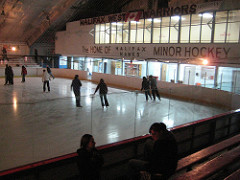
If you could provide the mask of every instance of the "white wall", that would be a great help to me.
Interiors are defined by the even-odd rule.
[[[214,104],[221,106],[226,107],[233,109],[236,109],[240,107],[240,95],[233,94],[229,92],[218,90],[197,86],[193,86],[175,83],[171,83],[162,81],[157,81],[158,85],[158,89],[161,94],[168,95],[172,97],[190,100],[194,100],[197,102],[203,102],[209,104],[209,105]],[[126,88],[134,90],[140,90],[141,88],[142,79],[141,78],[121,76],[114,76],[116,75],[98,73],[92,72],[92,81],[97,83],[102,77],[106,83],[110,86],[114,86],[122,88]],[[83,71],[67,69],[58,69],[52,68],[51,70],[55,77],[57,77],[73,79],[76,74],[78,74],[81,80],[87,80],[87,71]],[[27,68],[28,76],[41,76],[43,68]],[[13,67],[14,75],[17,76],[21,76],[21,67]],[[4,68],[0,68],[0,76],[3,77],[5,76],[4,72]]]
[[[214,104],[224,107],[227,107],[232,109],[236,109],[240,107],[240,96],[238,95],[234,95],[228,92],[224,91],[207,88],[202,87],[198,86],[193,86],[175,83],[171,83],[163,81],[157,81],[158,85],[158,89],[160,93],[165,95],[169,95],[172,97],[190,100],[194,100],[198,102],[201,102],[209,104],[209,105]],[[104,74],[98,73],[93,72],[92,77],[92,81],[95,82],[99,82],[100,79],[103,78],[105,82],[109,85],[136,90],[140,90],[141,88],[142,79],[134,77],[118,76],[108,74]],[[234,101],[233,99],[234,96]]]
[[[55,77],[66,78],[72,79],[76,76],[74,75],[79,75],[79,78],[82,80],[87,80],[87,71],[83,71],[68,69],[63,69],[51,68],[52,72],[52,73]],[[37,76],[41,76],[42,74],[42,70],[46,68],[40,68],[38,69],[37,70],[36,76],[37,74]]]
[[[39,69],[42,69],[40,68],[36,68],[26,67],[27,69],[27,76],[36,76],[38,72]],[[14,75],[15,76],[21,76],[21,71],[22,67],[21,66],[19,67],[12,67]],[[0,70],[0,77],[4,77],[5,75],[5,67],[1,67]]]

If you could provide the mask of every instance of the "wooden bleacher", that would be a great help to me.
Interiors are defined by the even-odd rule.
[[[227,167],[231,166],[234,163],[238,162],[240,159],[240,134],[239,134],[235,136],[216,144],[199,151],[179,160],[178,165],[176,172],[170,179],[179,180],[191,179],[196,180],[201,179],[205,179],[217,173],[218,171],[223,170]],[[199,166],[198,163],[202,163]]]
[[[240,145],[240,134],[237,135],[231,138],[225,140],[221,142],[214,145],[208,147],[202,150],[192,154],[186,157],[179,160],[178,162],[178,166],[176,171],[178,172],[185,169],[186,170],[190,168],[197,163],[201,162],[201,161],[205,160],[211,156],[216,154],[220,152],[233,147],[233,146]]]

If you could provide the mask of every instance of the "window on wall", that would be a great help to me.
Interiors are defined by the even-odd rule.
[[[160,43],[168,43],[169,41],[169,27],[170,29],[169,25],[170,21],[170,17],[166,17],[162,18],[161,30],[160,35],[161,39],[160,37]]]
[[[222,11],[224,12],[216,12],[215,21],[214,39],[214,43],[224,43],[225,41],[226,35],[227,19],[228,15],[227,11]]]
[[[198,14],[193,14],[191,20],[190,38],[190,43],[199,43],[200,39],[200,31],[201,17],[203,17]]]
[[[123,29],[123,23],[121,22],[117,22],[116,24],[115,22],[116,28],[116,43],[122,43],[122,39]]]
[[[116,43],[117,35],[117,24],[118,23],[114,22],[112,23],[111,24],[111,43]]]
[[[180,16],[173,16],[171,17],[170,30],[170,43],[178,43],[179,28]]]
[[[105,42],[105,38],[106,32],[105,34],[106,27],[105,29],[106,24],[101,24],[100,27],[100,44],[104,44]]]
[[[152,19],[147,19],[145,20],[144,35],[144,43],[151,43],[151,39],[152,29]]]
[[[105,43],[110,43],[110,23],[107,23],[105,27]]]
[[[100,25],[96,24],[98,25],[95,25],[95,43],[98,44],[100,43],[100,35],[99,37],[100,29]]]
[[[216,14],[212,12],[207,13],[178,16],[166,17],[150,19],[142,19],[138,22],[134,21],[126,22],[116,22],[103,24],[99,25],[95,25],[95,44],[114,43],[211,43],[213,39],[214,43],[239,43],[240,19],[240,10],[233,10],[231,11],[226,11],[216,12]]]
[[[161,66],[162,63],[157,62],[153,62],[149,61],[148,66],[148,75],[151,75],[157,78],[157,80],[160,80]]]
[[[238,43],[239,41],[240,22],[240,10],[232,10],[234,11],[229,11],[229,16],[227,29],[227,33],[226,42],[229,43]]]
[[[123,43],[129,43],[129,22],[123,22],[122,32],[123,30],[122,34],[123,32],[123,37],[122,35],[123,39]]]
[[[213,15],[213,14],[214,13],[204,13],[199,16],[202,16],[202,21],[201,25],[202,23],[201,36],[201,43],[209,43],[211,42],[212,32]]]
[[[161,18],[154,18],[153,21],[153,35],[152,42],[155,43],[159,43],[160,41],[160,32],[161,22]]]
[[[137,22],[136,23],[137,27],[136,38],[136,43],[143,43],[144,29],[144,19],[142,19]]]
[[[188,43],[189,41],[190,24],[190,15],[183,15],[185,16],[181,16],[181,30],[180,39],[180,43]]]
[[[130,43],[136,43],[136,31],[137,23],[139,22],[134,21],[130,21]]]

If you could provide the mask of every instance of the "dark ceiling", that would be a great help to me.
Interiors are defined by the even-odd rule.
[[[115,13],[121,12],[122,7],[126,4],[132,0],[0,0],[0,13],[1,11],[0,20],[0,42],[26,42],[30,46],[36,43],[54,43],[55,32],[59,31],[64,30],[67,22],[75,21],[81,19]]]

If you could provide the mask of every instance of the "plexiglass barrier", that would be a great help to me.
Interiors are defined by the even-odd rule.
[[[138,91],[115,90],[113,87],[107,95],[109,106],[102,106],[99,94],[92,95],[95,89],[95,85],[87,90],[87,94],[81,96],[81,108],[75,106],[75,98],[69,87],[58,89],[60,94],[62,90],[71,95],[60,99],[56,93],[44,93],[39,97],[29,99],[29,103],[24,103],[20,106],[12,109],[4,118],[8,118],[8,121],[2,120],[1,139],[1,153],[0,170],[3,170],[47,159],[63,155],[74,152],[79,148],[81,136],[87,133],[93,135],[96,142],[96,146],[113,143],[123,140],[147,134],[152,123],[157,122],[164,122],[169,128],[190,122],[210,117],[228,111],[227,107],[221,106],[216,103],[223,99],[230,104],[236,96],[229,95],[227,98],[218,94],[223,91],[204,88],[196,86],[181,86],[174,88],[159,88],[161,99],[150,99],[146,101],[144,92]],[[20,102],[29,98],[26,94],[22,94],[21,99],[17,99]],[[177,95],[181,92],[190,98],[182,98]],[[6,106],[2,106],[1,113],[4,114]],[[29,112],[34,112],[34,118]],[[16,128],[6,128],[10,126]],[[32,122],[28,120],[32,118]]]
[[[92,96],[91,115],[91,133],[95,136],[96,142],[100,143],[100,145],[105,144],[112,143],[142,135],[147,134],[152,123],[157,122],[164,122],[168,128],[194,121],[210,117],[227,111],[227,108],[211,102],[217,101],[217,95],[214,91],[210,91],[208,94],[204,95],[200,87],[191,87],[190,94],[187,92],[192,99],[187,99],[177,98],[178,91],[184,91],[184,88],[179,87],[179,88],[170,89],[163,89],[167,95],[160,93],[161,99],[156,98],[156,100],[150,99],[146,100],[144,92],[138,91],[117,93],[111,93],[107,95],[109,103],[108,107],[102,106],[99,94]],[[206,98],[211,95],[211,101],[205,100],[199,101],[199,98]],[[158,90],[162,92],[162,89]]]

